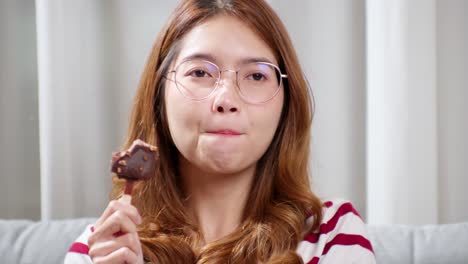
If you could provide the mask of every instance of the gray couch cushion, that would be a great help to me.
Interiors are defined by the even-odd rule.
[[[468,222],[459,224],[418,226],[392,225],[369,226],[369,237],[372,243],[379,264],[433,264],[437,263],[450,264],[468,264]],[[82,219],[75,219],[45,222],[35,222],[22,220],[10,221],[0,220],[0,263],[19,263],[23,264],[38,263],[63,263],[64,256],[73,241],[78,237],[88,224],[94,223],[97,219],[86,218]]]
[[[369,226],[368,229],[369,233],[369,237],[373,246],[376,257],[379,264],[396,263],[412,263],[413,233],[413,228],[406,226]]]
[[[387,225],[369,226],[369,236],[374,248],[378,264],[408,263],[411,264],[468,264],[468,223],[460,223],[458,224],[433,225],[417,226],[395,225]]]
[[[0,263],[4,263],[8,264],[13,263],[29,264],[44,263],[63,263],[64,256],[71,244],[85,228],[88,224],[93,223],[96,219],[73,219],[71,220],[65,220],[45,222],[35,222],[23,220],[0,220]]]

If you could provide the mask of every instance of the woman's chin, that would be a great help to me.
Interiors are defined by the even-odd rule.
[[[201,162],[201,168],[208,173],[212,174],[229,175],[238,174],[241,172],[246,170],[249,166],[246,162],[238,159],[232,158],[215,157],[215,158],[207,160]]]
[[[205,165],[204,168],[208,173],[217,174],[221,174],[225,175],[230,174],[235,174],[242,170],[242,167],[237,163],[227,161],[221,161],[217,160],[219,161],[212,161]]]

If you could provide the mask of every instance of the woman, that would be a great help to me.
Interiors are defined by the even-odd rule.
[[[340,263],[375,263],[370,242],[365,238],[365,225],[350,203],[339,201],[321,202],[310,190],[308,176],[310,129],[313,111],[308,86],[285,28],[273,10],[262,0],[187,0],[180,3],[161,32],[150,54],[135,100],[125,149],[137,138],[158,146],[161,164],[159,169],[150,180],[137,184],[134,188],[132,205],[118,200],[112,201],[92,228],[88,228],[71,248],[65,263],[231,263]],[[123,193],[123,183],[114,178],[112,197],[117,200]]]

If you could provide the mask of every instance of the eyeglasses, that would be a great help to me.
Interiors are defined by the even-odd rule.
[[[217,65],[205,60],[193,59],[184,61],[177,66],[174,70],[167,73],[175,73],[174,81],[179,92],[184,96],[192,100],[200,101],[209,97],[218,87],[221,79],[221,72],[232,72],[236,73],[236,83],[240,95],[246,102],[254,104],[259,104],[267,102],[275,97],[278,93],[281,87],[283,78],[287,78],[287,74],[282,74],[277,65],[265,62],[258,62],[246,64],[242,66],[237,70],[225,70],[221,71]]]

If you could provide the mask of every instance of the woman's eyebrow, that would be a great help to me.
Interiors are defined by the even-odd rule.
[[[195,53],[184,57],[183,61],[185,61],[195,59],[201,59],[206,60],[212,62],[216,62],[216,61],[215,57],[210,54],[206,53]]]
[[[199,59],[206,60],[212,62],[217,63],[216,57],[212,55],[207,53],[194,53],[192,54],[184,57],[183,61],[185,61],[195,59]],[[247,57],[241,59],[237,61],[237,64],[240,65],[257,62],[265,62],[269,63],[274,64],[271,60],[265,57]]]
[[[272,61],[265,57],[247,57],[249,58],[244,58],[239,61],[241,65],[242,64],[245,64],[257,62],[265,62],[269,63],[274,64]]]

